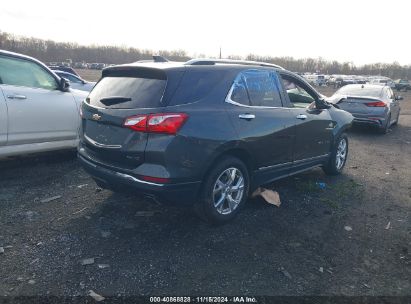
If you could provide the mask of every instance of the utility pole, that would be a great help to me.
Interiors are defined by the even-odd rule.
[[[222,56],[221,47],[220,45],[219,58],[220,59],[222,59]]]

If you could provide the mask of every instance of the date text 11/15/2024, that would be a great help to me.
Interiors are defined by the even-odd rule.
[[[150,297],[150,302],[153,303],[257,303],[256,298],[247,296],[245,297],[241,296],[227,297],[209,297],[205,296],[197,297],[184,297],[172,296],[170,297],[165,296],[161,297]]]

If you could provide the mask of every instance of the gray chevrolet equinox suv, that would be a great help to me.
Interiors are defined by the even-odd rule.
[[[105,68],[101,78],[82,105],[82,128],[78,150],[79,158],[84,168],[101,187],[117,191],[133,189],[140,192],[178,203],[193,203],[194,209],[203,219],[218,223],[225,222],[233,218],[244,204],[249,194],[260,185],[319,166],[328,174],[339,174],[346,163],[348,151],[348,140],[345,132],[352,122],[352,115],[328,103],[302,78],[277,66],[259,62],[197,59],[183,63],[163,62],[142,62]]]

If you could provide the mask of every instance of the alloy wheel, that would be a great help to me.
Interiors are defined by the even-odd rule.
[[[347,142],[345,138],[342,138],[339,143],[337,148],[336,159],[336,166],[337,170],[340,170],[344,165],[346,160],[347,154]]]
[[[237,168],[231,167],[222,172],[217,179],[214,185],[212,194],[214,207],[219,214],[226,215],[232,213],[239,205],[243,197],[244,193],[244,177],[241,171]]]

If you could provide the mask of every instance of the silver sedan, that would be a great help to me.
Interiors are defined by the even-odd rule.
[[[365,84],[351,84],[340,88],[333,96],[329,98],[329,101],[337,105],[342,109],[350,113],[354,116],[354,123],[359,124],[365,124],[378,127],[378,129],[381,133],[385,134],[391,126],[398,123],[400,112],[400,106],[399,102],[403,98],[400,96],[396,96],[389,86],[385,86]]]

